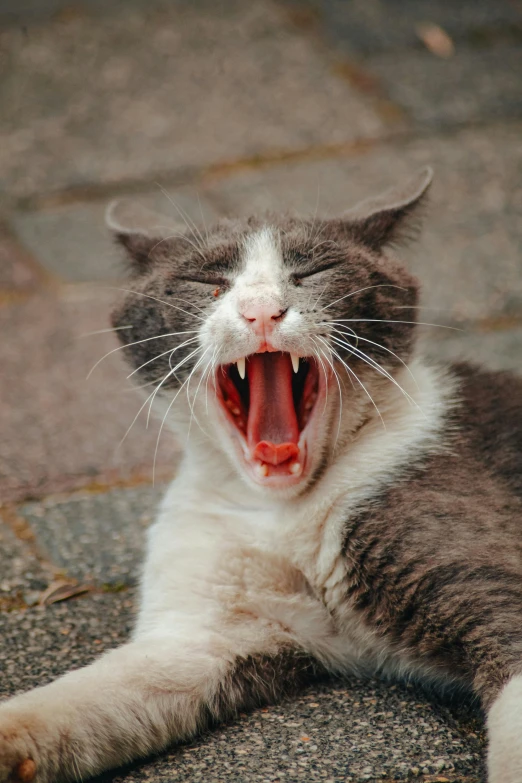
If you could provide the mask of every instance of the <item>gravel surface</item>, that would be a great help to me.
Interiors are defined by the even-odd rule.
[[[218,782],[226,778],[243,781],[362,781],[388,779],[402,780],[427,775],[443,781],[479,781],[483,740],[480,715],[464,705],[454,706],[431,700],[414,688],[371,681],[348,680],[317,685],[306,690],[297,698],[241,716],[235,721],[158,757],[103,776],[104,780],[132,783],[140,781],[195,781]],[[0,693],[7,696],[50,681],[70,669],[89,663],[100,653],[126,640],[131,627],[136,597],[133,590],[113,594],[96,594],[47,607],[0,615],[0,665],[4,673],[0,681]]]

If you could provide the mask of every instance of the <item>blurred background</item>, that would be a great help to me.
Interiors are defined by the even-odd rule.
[[[522,0],[50,0],[0,0],[0,607],[18,630],[17,612],[86,590],[110,615],[125,610],[99,592],[124,590],[135,582],[144,533],[159,492],[150,483],[158,425],[138,420],[123,444],[116,449],[142,403],[129,389],[118,352],[107,357],[86,381],[91,366],[117,344],[107,329],[110,304],[123,280],[121,260],[104,227],[104,206],[115,197],[127,194],[177,220],[176,210],[162,190],[200,226],[224,215],[283,208],[333,215],[409,176],[426,163],[433,166],[436,179],[421,241],[403,255],[424,286],[421,320],[461,328],[462,332],[426,327],[429,350],[440,357],[465,356],[497,368],[522,366]],[[83,654],[124,631],[101,629],[87,598],[68,634],[81,634]],[[177,447],[164,432],[156,470],[161,481],[171,475]],[[50,650],[54,645],[50,622],[66,623],[68,609],[35,618]],[[475,752],[451,739],[448,764]],[[406,762],[414,769],[422,753],[413,742]],[[24,633],[35,633],[31,620]]]

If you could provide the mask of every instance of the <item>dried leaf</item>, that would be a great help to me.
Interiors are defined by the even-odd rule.
[[[90,590],[89,586],[80,585],[62,580],[58,580],[51,583],[46,590],[41,593],[39,600],[39,606],[46,606],[58,602],[63,601],[82,594]]]
[[[453,55],[455,51],[455,47],[452,38],[439,26],[432,23],[423,23],[418,25],[416,31],[418,36],[430,52],[439,57],[447,59]]]

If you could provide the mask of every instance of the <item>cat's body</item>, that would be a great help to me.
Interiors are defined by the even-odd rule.
[[[414,317],[417,287],[410,276],[381,251],[429,184],[425,175],[404,195],[339,221],[224,224],[203,241],[116,230],[140,268],[131,292],[115,313],[115,325],[123,331],[128,356],[152,388],[154,403],[163,395],[163,414],[186,443],[185,455],[149,535],[140,613],[132,641],[87,668],[7,703],[0,708],[0,780],[44,781],[87,776],[190,736],[208,722],[296,689],[320,672],[374,671],[470,689],[488,711],[490,783],[522,782],[522,382],[507,374],[488,374],[463,366],[439,368],[416,355]],[[155,347],[159,334],[165,341],[175,328],[176,338],[168,350]]]

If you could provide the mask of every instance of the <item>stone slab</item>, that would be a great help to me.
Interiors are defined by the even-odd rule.
[[[509,370],[522,375],[522,326],[509,329],[487,331],[486,329],[473,331],[468,330],[461,333],[452,333],[438,334],[436,338],[432,335],[424,341],[429,354],[444,361],[467,361],[496,371],[501,370]]]
[[[210,196],[229,214],[244,214],[271,209],[295,209],[303,214],[337,215],[363,198],[380,192],[412,175],[418,168],[428,164],[435,169],[435,179],[428,206],[424,212],[424,230],[419,241],[400,253],[423,284],[423,316],[420,320],[441,323],[471,320],[503,314],[522,314],[522,124],[517,122],[500,127],[466,129],[450,134],[438,134],[372,146],[362,154],[254,169],[214,182],[210,187]]]
[[[83,282],[124,279],[126,275],[123,250],[116,246],[105,222],[105,213],[109,199],[100,202],[76,204],[53,209],[44,209],[40,211],[15,212],[11,219],[19,237],[36,256],[46,269],[60,279],[70,282]],[[132,199],[143,206],[165,216],[165,224],[173,227],[173,232],[185,227],[185,215],[204,229],[205,224],[217,218],[217,214],[203,196],[191,189],[167,189],[167,195],[158,188],[151,192],[133,194]]]
[[[94,286],[79,286],[56,293],[33,297],[24,302],[0,307],[0,367],[0,419],[2,423],[2,438],[0,442],[0,504],[16,500],[30,499],[82,487],[117,482],[150,481],[160,420],[154,419],[147,430],[141,415],[122,444],[118,447],[142,403],[142,399],[126,379],[129,372],[117,351],[102,361],[87,382],[86,377],[96,361],[118,345],[113,333],[89,334],[109,327],[108,313],[116,293]],[[157,460],[157,478],[174,470],[176,450],[168,432],[163,428]]]
[[[144,554],[144,539],[146,529],[154,518],[157,506],[163,494],[163,487],[137,487],[128,489],[117,489],[103,493],[80,492],[63,498],[50,498],[38,503],[25,504],[18,509],[18,513],[28,524],[34,533],[37,545],[53,563],[79,582],[103,585],[124,585],[137,583]]]
[[[293,149],[346,141],[381,134],[382,123],[368,103],[345,82],[333,76],[308,39],[301,36],[268,2],[244,3],[239,0],[204,1],[174,0],[158,5],[120,6],[120,12],[104,16],[84,14],[59,17],[28,27],[6,27],[2,31],[0,103],[4,108],[0,121],[0,188],[14,199],[46,191],[126,180],[154,180],[166,171],[187,172],[221,161],[263,155],[268,151]]]
[[[38,592],[44,590],[52,580],[53,572],[35,556],[33,548],[27,541],[17,537],[7,523],[4,515],[0,514],[0,611],[24,603],[32,603],[36,598]]]
[[[248,783],[262,781],[304,781],[319,780],[340,783],[385,779],[402,780],[420,778],[425,774],[451,781],[479,782],[483,744],[481,718],[465,706],[433,702],[415,689],[370,681],[350,680],[307,688],[295,699],[276,706],[257,710],[190,743],[150,760],[102,776],[99,781],[125,783],[144,781],[204,781],[214,783],[229,779]],[[135,603],[134,592],[126,591],[118,594],[93,595],[48,607],[1,615],[0,660],[4,675],[0,680],[0,693],[6,696],[48,682],[71,668],[89,663],[100,653],[125,640],[130,631]]]
[[[398,56],[394,52],[373,57],[365,62],[364,67],[371,74],[378,79],[388,99],[403,109],[412,120],[420,126],[435,127],[444,127],[473,122],[490,122],[522,116],[522,48],[519,43],[515,46],[459,51],[451,58],[443,59],[434,56],[428,51],[412,51]]]
[[[55,17],[64,20],[89,14],[102,14],[106,17],[108,14],[121,12],[123,7],[130,7],[150,5],[161,6],[166,0],[108,0],[57,0],[3,0],[0,9],[0,24],[5,25],[30,25],[38,22],[47,21]]]
[[[484,121],[521,116],[522,57],[520,45],[522,41],[522,6],[507,0],[468,0],[449,4],[443,0],[391,0],[385,3],[368,1],[320,0],[283,0],[295,20],[306,18],[323,40],[323,45],[340,64],[346,76],[363,90],[388,100],[419,126],[452,126],[459,123]],[[449,39],[450,52],[443,56],[429,50],[425,44],[426,26],[438,27]]]
[[[0,220],[0,294],[8,294],[12,292],[23,293],[28,293],[35,290],[45,284],[46,280],[43,270],[39,269],[37,264],[26,248],[15,237],[9,225]]]
[[[422,45],[418,33],[419,25],[429,23],[440,26],[460,47],[486,47],[519,40],[522,34],[522,11],[519,4],[504,0],[461,0],[457,3],[448,3],[443,0],[388,0],[384,3],[365,0],[353,0],[349,3],[344,0],[282,0],[284,4],[294,9],[301,7],[314,11],[324,33],[343,50],[360,56],[369,56],[395,50],[400,56],[407,49],[421,49]]]

